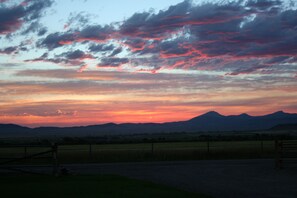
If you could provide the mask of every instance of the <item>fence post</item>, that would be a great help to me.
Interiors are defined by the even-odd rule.
[[[265,152],[264,151],[263,139],[262,141],[261,139],[261,153]]]
[[[151,146],[151,153],[154,154],[154,143],[152,141]]]
[[[92,157],[92,144],[89,144],[89,158],[91,161]]]
[[[207,141],[207,152],[209,155],[210,151],[210,143],[208,139]]]
[[[58,153],[58,147],[56,143],[52,144],[52,150],[53,166],[53,174],[54,176],[58,176],[58,156],[57,151]]]
[[[27,157],[27,146],[25,146],[24,149],[24,157]]]
[[[281,151],[281,146],[282,146],[280,142],[277,140],[275,140],[275,165],[276,169],[281,169],[282,167]]]

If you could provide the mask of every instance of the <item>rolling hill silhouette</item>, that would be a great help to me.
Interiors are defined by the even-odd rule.
[[[290,124],[297,124],[297,114],[286,113],[282,111],[280,111],[270,114],[262,116],[252,116],[245,114],[225,116],[213,111],[212,111],[185,121],[162,123],[130,123],[118,124],[110,123],[98,125],[67,127],[47,127],[29,128],[11,124],[0,124],[0,137],[32,136],[85,136],[108,135],[121,135],[136,134],[163,133],[186,132],[207,132],[220,131],[218,132],[235,131],[266,130],[279,125]]]

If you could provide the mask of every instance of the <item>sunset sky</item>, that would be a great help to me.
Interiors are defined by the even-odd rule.
[[[281,110],[293,113],[297,112],[297,5],[294,1],[264,0],[217,1],[163,0],[30,0],[21,1],[0,0],[0,123],[13,123],[32,127],[41,126],[64,126],[97,124],[109,122],[121,123],[128,122],[162,122],[186,120],[209,111],[216,111],[226,115],[246,113],[253,115],[262,115]]]

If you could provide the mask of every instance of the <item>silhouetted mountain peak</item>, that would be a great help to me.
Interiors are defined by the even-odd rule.
[[[276,112],[275,112],[266,116],[267,117],[272,117],[276,118],[277,117],[278,118],[283,117],[287,117],[285,116],[292,115],[283,111],[278,111]]]
[[[274,115],[283,115],[288,113],[285,113],[285,112],[281,110],[282,111],[278,111],[271,114]]]
[[[277,125],[282,125],[275,128],[275,130],[295,130],[297,119],[297,113],[287,113],[280,111],[268,115],[258,116],[251,116],[245,113],[238,115],[233,115],[225,116],[213,111],[211,111],[186,121],[166,123],[157,124],[155,123],[129,123],[119,124],[109,123],[97,125],[85,126],[63,127],[42,127],[33,129],[11,124],[6,125],[4,124],[0,125],[0,137],[32,137],[39,136],[50,137],[55,136],[66,137],[70,136],[77,137],[85,136],[89,137],[93,136],[110,135],[138,134],[163,133],[186,132],[196,132],[215,131],[219,132],[228,131],[240,131],[261,130],[270,129]]]
[[[199,116],[193,118],[188,121],[193,122],[195,122],[199,120],[204,119],[202,120],[206,119],[219,118],[224,117],[226,117],[222,115],[217,112],[213,111],[210,111],[206,113]]]
[[[206,113],[200,116],[200,117],[202,116],[206,117],[204,116],[211,117],[220,117],[224,116],[215,111],[210,111]]]
[[[250,115],[246,113],[243,113],[238,116],[240,117],[253,117],[251,116]]]

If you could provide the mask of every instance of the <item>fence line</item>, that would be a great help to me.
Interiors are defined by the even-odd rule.
[[[275,148],[276,152],[275,165],[277,169],[281,169],[285,167],[283,165],[292,163],[297,164],[297,140],[284,140],[280,141],[275,141]]]
[[[0,162],[0,169],[3,169],[18,172],[36,174],[41,174],[35,172],[24,170],[23,169],[14,167],[14,163],[17,162],[21,162],[28,159],[40,159],[40,157],[48,159],[52,159],[53,165],[52,163],[53,170],[52,174],[54,175],[58,175],[59,171],[59,166],[57,152],[58,152],[58,148],[57,144],[52,144],[54,145],[51,145],[49,150],[28,155],[27,152],[27,148],[31,146],[32,145],[17,145],[8,147],[8,148],[23,147],[24,147],[24,156],[22,157],[11,158],[11,159],[4,161]],[[43,156],[47,154],[51,154],[53,156],[49,157],[45,157]],[[48,146],[42,145],[43,146],[40,146],[45,148],[50,146]],[[37,148],[36,146],[32,146],[33,147]],[[6,147],[2,147],[0,148],[4,148]]]
[[[219,141],[173,142],[157,142],[110,144],[96,144],[92,143],[75,145],[66,145],[60,144],[54,147],[50,146],[51,150],[46,150],[43,152],[52,153],[52,155],[47,159],[51,159],[53,168],[53,175],[58,172],[59,163],[73,163],[106,162],[128,161],[163,160],[185,160],[208,159],[213,159],[264,158],[275,158],[276,149],[277,149],[275,142],[271,140],[260,140],[254,141]],[[26,161],[26,159],[34,158],[36,163],[42,163],[42,158],[47,158],[41,150],[50,147],[48,145],[0,145],[0,166],[3,160],[8,161],[18,157],[17,163],[21,163],[22,159]],[[40,155],[31,155],[36,153]]]

